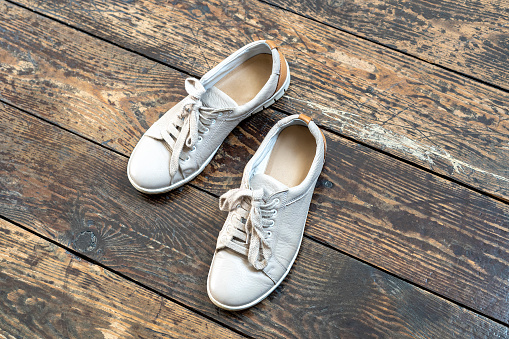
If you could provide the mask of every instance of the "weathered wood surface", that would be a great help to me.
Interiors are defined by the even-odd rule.
[[[508,293],[508,208],[500,203],[391,159],[376,152],[343,140],[328,133],[330,146],[325,171],[314,199],[307,234],[386,270],[504,321],[509,319],[505,311],[509,302],[499,296]],[[18,39],[17,46],[27,46],[25,50],[13,52],[15,45],[5,49],[4,80],[2,92],[9,101],[86,137],[128,155],[145,129],[183,95],[182,83],[185,76],[170,69],[60,26],[53,30],[47,19],[41,18],[38,22],[38,32],[25,31]],[[216,159],[194,183],[217,195],[238,186],[245,160],[252,154],[267,131],[283,114],[270,111],[243,124],[227,140]],[[28,54],[38,65],[30,71],[23,67]],[[54,38],[43,40],[39,31],[47,31]],[[67,53],[51,52],[55,44]],[[31,40],[39,39],[39,44],[29,50]],[[99,44],[101,53],[95,52],[93,44]]]
[[[254,337],[348,337],[386,336],[388,332],[394,337],[439,337],[464,336],[490,337],[494,334],[503,335],[508,328],[322,245],[305,237],[300,253],[290,274],[279,288],[262,303],[244,312],[230,313],[218,310],[208,299],[206,292],[206,279],[217,236],[225,215],[217,211],[217,199],[206,193],[188,186],[166,196],[150,197],[139,194],[131,187],[125,175],[126,158],[31,116],[9,107],[2,107],[0,111],[0,142],[3,146],[0,161],[0,214],[85,255],[213,318]]]
[[[306,234],[395,274],[505,322],[509,322],[509,301],[506,297],[509,293],[509,206],[403,163],[396,161],[375,151],[338,137],[331,133],[325,133],[328,144],[325,166],[317,186],[309,215]],[[248,145],[256,149],[255,139],[260,143],[259,126],[263,126],[263,135],[284,114],[276,114],[269,111],[241,124],[225,144],[218,157],[194,183],[218,194],[222,191],[214,188],[231,185],[230,173],[237,173],[233,187],[239,187],[242,168],[234,169],[235,163],[249,157],[253,151]],[[231,159],[232,154],[239,158]]]
[[[267,0],[267,2],[365,38],[413,55],[433,63],[438,64],[509,90],[509,2],[505,0],[484,0],[475,2],[454,0],[438,1],[428,1],[420,0],[414,1],[396,0],[388,1],[368,0],[301,0],[297,1],[281,0]]]
[[[174,2],[170,3],[152,0],[129,2],[118,0],[97,0],[91,5],[89,1],[35,0],[16,0],[32,9],[197,76],[201,75],[236,49],[255,39],[268,38],[280,42],[291,67],[292,83],[287,95],[275,106],[289,113],[305,113],[314,117],[320,125],[391,153],[482,190],[509,200],[509,114],[509,94],[445,70],[324,25],[255,0],[236,2],[226,0]],[[31,14],[19,14],[31,23],[26,28],[25,21],[7,22],[3,27],[8,29],[11,24],[18,30],[31,30],[44,37],[42,29],[33,27],[39,19]],[[16,11],[11,11],[2,17],[11,18]],[[146,67],[147,77],[152,76],[152,70]],[[30,45],[39,45],[37,41],[30,41]]]
[[[94,264],[84,261],[63,249],[0,218],[0,336],[20,338],[240,338],[243,337],[170,301]]]

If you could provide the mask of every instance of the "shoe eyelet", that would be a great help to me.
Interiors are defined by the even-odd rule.
[[[210,130],[207,126],[206,129],[204,133],[208,133]]]
[[[216,123],[216,119],[213,119],[211,123],[212,125]]]
[[[277,204],[281,203],[280,202],[280,200],[281,199],[278,198],[274,199],[274,202]]]
[[[241,207],[241,204],[238,204],[236,207],[237,209]]]
[[[222,117],[223,115],[222,111],[221,113],[218,114],[218,117]]]
[[[191,150],[191,152],[195,152],[196,150],[196,146],[193,146]]]
[[[198,136],[198,140],[199,142],[203,140],[204,139],[200,136]]]
[[[268,231],[267,234],[267,238],[270,238],[272,236],[272,232],[270,231]]]
[[[188,156],[185,160],[185,161],[189,161],[190,160],[190,156]]]
[[[279,212],[275,209],[273,209],[272,212],[272,217],[275,217],[278,213]]]
[[[270,220],[271,223],[270,224],[268,227],[273,227],[275,223],[275,221],[274,220]]]

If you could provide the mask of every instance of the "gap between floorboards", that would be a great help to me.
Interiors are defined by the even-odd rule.
[[[67,251],[71,254],[91,264],[96,265],[136,285],[153,293],[194,313],[225,328],[226,328],[244,337],[253,339],[255,338],[227,325],[205,314],[200,311],[189,306],[160,292],[157,290],[143,284],[122,273],[115,270],[80,253],[69,247],[63,245],[24,226],[0,214],[0,218],[23,230],[32,234],[54,245]]]
[[[401,161],[416,168],[456,184],[500,202],[509,205],[509,201],[500,197],[481,190],[452,178],[438,173],[405,159],[384,151],[380,149],[334,131],[317,123],[320,128],[340,137],[356,143],[397,160]],[[199,75],[193,74],[180,68],[153,58],[137,51],[90,33],[75,26],[66,23],[60,20],[56,19],[20,4],[11,0],[5,0],[6,2],[42,16],[46,18],[72,28],[89,36],[107,43],[167,67],[192,77],[199,78]],[[287,11],[326,26],[343,32],[364,40],[368,41],[397,52],[438,67],[451,72],[471,79],[479,83],[508,92],[509,91],[492,84],[484,82],[478,79],[433,63],[398,50],[386,46],[382,44],[356,35],[304,16],[298,13],[278,7],[263,0],[256,0],[269,5]],[[276,108],[271,108],[286,115],[292,115],[292,114]],[[96,142],[69,130],[68,131],[89,141]],[[118,154],[123,154],[113,149],[106,147]],[[14,105],[10,104],[15,108],[20,109]],[[41,119],[50,123],[47,119]],[[54,123],[55,126],[62,127]],[[5,102],[1,98],[0,101]]]
[[[409,53],[404,51],[402,51],[379,42],[341,28],[336,27],[300,13],[293,10],[284,8],[278,5],[268,2],[264,0],[256,0],[265,4],[278,9],[289,12],[298,16],[336,30],[337,30],[354,37],[377,45],[418,60],[455,74],[461,76],[462,76],[479,83],[502,91],[509,94],[509,89],[504,88],[498,85],[487,82],[481,79],[475,77],[447,67],[439,64],[434,63],[430,61]]]
[[[128,280],[173,302],[184,307],[189,310],[244,336],[245,334],[222,323],[178,301],[173,299],[154,289],[145,285],[90,258],[47,237],[25,227],[14,221],[0,214],[1,218],[25,230],[50,242],[91,263],[99,266]],[[304,234],[307,239],[331,249],[339,253],[369,266],[407,283],[417,288],[425,291],[433,295],[450,302],[460,307],[504,326],[508,326],[508,324],[490,316],[482,313],[468,306],[440,294],[415,283],[385,269],[379,267],[369,262],[341,250],[325,242],[319,240],[312,236]],[[33,117],[43,121],[98,146],[125,158],[129,158],[129,156],[91,139],[85,137],[75,132],[69,130],[53,122],[47,120],[38,116],[0,98],[0,103],[12,107],[25,113]],[[189,183],[188,185],[215,198],[219,198],[219,196],[193,184]]]

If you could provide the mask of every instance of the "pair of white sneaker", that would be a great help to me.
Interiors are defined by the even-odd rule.
[[[308,117],[302,114],[287,117],[279,121],[270,131],[245,168],[240,188],[231,190],[220,197],[220,209],[230,212],[219,235],[207,282],[208,295],[215,305],[228,310],[241,310],[252,306],[264,299],[280,284],[291,268],[299,250],[309,207],[315,185],[323,166],[326,147],[325,138],[314,122]],[[234,53],[204,75],[200,80],[192,78],[186,79],[185,88],[189,95],[172,108],[150,127],[138,143],[130,158],[127,171],[130,182],[141,192],[152,194],[167,192],[190,181],[202,172],[226,137],[242,120],[272,104],[284,94],[290,83],[290,74],[287,62],[273,42],[262,40],[248,44]]]

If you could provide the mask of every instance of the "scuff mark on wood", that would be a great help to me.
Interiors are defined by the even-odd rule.
[[[347,132],[362,141],[378,145],[383,149],[387,148],[401,151],[407,155],[428,163],[432,168],[435,164],[434,159],[440,159],[450,163],[456,173],[466,173],[468,170],[482,174],[491,176],[502,181],[509,182],[509,178],[493,173],[457,159],[445,150],[439,147],[430,145],[411,139],[404,135],[389,130],[378,124],[364,124],[356,120],[357,114],[344,111],[322,105],[314,102],[287,96],[288,99],[294,100],[305,104],[310,107],[321,111],[323,115],[331,119],[334,124],[338,125],[341,133]]]

